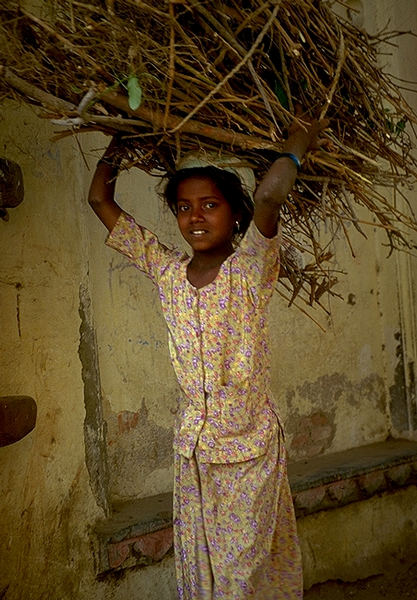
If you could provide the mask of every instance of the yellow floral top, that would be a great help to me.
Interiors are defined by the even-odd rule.
[[[197,452],[201,462],[224,463],[245,461],[265,453],[278,421],[270,401],[269,380],[269,354],[267,342],[267,306],[272,295],[279,271],[279,235],[271,239],[264,238],[253,221],[236,251],[223,262],[215,281],[197,290],[187,279],[187,266],[191,258],[187,254],[164,247],[153,233],[138,225],[130,215],[122,212],[106,243],[126,256],[158,286],[164,316],[168,327],[170,356],[183,396],[179,410],[174,443],[175,449],[186,458]]]

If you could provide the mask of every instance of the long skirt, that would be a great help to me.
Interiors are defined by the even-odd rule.
[[[244,600],[248,599],[265,600],[294,600],[302,598],[302,570],[293,505],[287,476],[285,448],[281,438],[282,434],[278,430],[277,437],[270,446],[267,454],[244,462],[223,464],[201,463],[195,455],[188,459],[180,455],[175,456],[174,518],[174,535],[178,596],[180,600]]]

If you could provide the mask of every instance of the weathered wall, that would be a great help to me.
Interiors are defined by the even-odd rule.
[[[52,127],[37,118],[31,110],[12,103],[4,103],[1,115],[1,154],[19,163],[24,173],[25,201],[17,208],[11,209],[9,222],[0,222],[0,294],[1,316],[0,357],[0,395],[30,395],[37,401],[38,415],[35,430],[19,442],[0,449],[0,597],[10,600],[49,598],[122,598],[137,592],[145,597],[159,599],[161,591],[168,599],[173,589],[172,561],[167,561],[151,572],[141,571],[130,581],[96,583],[96,544],[92,529],[97,519],[103,517],[107,508],[109,480],[102,406],[89,275],[89,243],[85,202],[86,184],[84,169],[76,147],[71,141],[51,144]]]
[[[2,492],[0,519],[0,598],[7,588],[6,599],[76,598],[174,597],[172,558],[151,569],[126,573],[120,581],[97,581],[95,575],[96,548],[92,528],[115,500],[146,496],[169,490],[172,484],[172,425],[178,391],[168,359],[166,334],[154,288],[136,269],[103,245],[105,231],[84,205],[92,171],[86,169],[73,140],[51,143],[52,127],[28,109],[9,102],[3,105],[0,128],[1,154],[18,162],[24,171],[26,194],[23,204],[10,212],[10,222],[0,222],[0,300],[1,304],[0,395],[28,394],[39,404],[37,428],[24,440],[0,450],[0,488]],[[344,242],[337,241],[338,266],[349,272],[337,289],[347,301],[332,300],[332,319],[317,315],[325,325],[326,333],[294,308],[289,309],[278,295],[274,298],[271,313],[273,340],[273,392],[287,427],[290,457],[307,457],[384,439],[390,433],[413,436],[415,389],[412,376],[415,360],[415,299],[416,264],[404,256],[386,259],[378,236],[370,227],[368,241],[351,232],[357,257],[340,250]],[[173,218],[156,200],[153,180],[137,171],[122,175],[117,193],[121,204],[168,243],[180,243]],[[416,2],[365,2],[365,21],[384,25],[392,13],[392,28],[405,29],[417,21]],[[403,79],[417,79],[413,62],[402,57],[415,55],[415,40],[402,38],[400,56],[392,66]],[[335,524],[323,517],[308,520],[301,531],[307,541]],[[91,168],[105,138],[86,136],[80,140]]]
[[[1,591],[9,585],[8,597],[36,597],[34,590],[39,590],[39,597],[45,594],[58,574],[49,572],[59,569],[62,585],[68,594],[77,594],[79,583],[72,573],[84,559],[88,523],[99,514],[88,485],[83,436],[84,407],[82,400],[82,382],[77,351],[79,342],[78,285],[85,272],[85,241],[80,218],[80,194],[77,162],[69,144],[51,145],[47,137],[51,130],[29,112],[11,104],[2,107],[1,128],[2,154],[18,162],[23,170],[27,196],[22,205],[14,210],[8,223],[1,223],[1,253],[0,276],[2,333],[1,338],[1,394],[28,394],[36,399],[38,407],[38,421],[34,432],[17,444],[0,449],[0,477],[2,493],[1,530]],[[24,589],[13,591],[18,582],[24,582]]]
[[[376,496],[366,501],[355,503],[330,511],[323,511],[300,519],[297,523],[303,557],[304,585],[306,590],[315,583],[333,580],[352,581],[387,572],[392,567],[393,559],[400,560],[409,559],[416,556],[417,548],[416,533],[417,527],[417,513],[416,508],[417,490],[414,485],[393,495]]]
[[[158,293],[150,281],[113,251],[104,246],[105,230],[90,214],[89,223],[91,238],[91,280],[99,349],[103,403],[108,425],[109,462],[111,475],[111,494],[113,499],[151,495],[172,489],[172,425],[178,391],[168,357],[167,336],[159,306]],[[117,190],[118,200],[125,209],[141,219],[149,227],[157,231],[163,241],[167,243],[177,241],[174,220],[159,200],[154,189],[155,180],[138,171],[122,174]]]
[[[387,388],[388,406],[391,419],[392,432],[396,436],[415,438],[417,427],[416,403],[417,399],[416,374],[417,360],[417,314],[416,310],[417,290],[417,262],[413,253],[397,253],[389,260],[384,259],[388,250],[378,243],[375,248],[376,263],[379,285],[379,298],[378,307],[381,317],[380,325],[382,349]],[[380,31],[387,27],[397,31],[414,32],[417,21],[417,2],[403,0],[394,4],[372,0],[368,0],[364,3],[364,21],[370,32]],[[387,70],[397,76],[397,81],[410,105],[417,109],[416,94],[410,91],[416,87],[409,83],[417,81],[417,65],[415,59],[417,48],[417,38],[407,35],[396,40],[394,46],[387,46],[386,54],[384,59]],[[415,207],[417,196],[416,186],[410,189],[400,185],[397,193],[391,196],[401,210],[408,211],[407,203]],[[417,235],[413,234],[414,249],[417,242]],[[415,148],[416,140],[415,133],[411,137]],[[381,242],[381,234],[376,240]]]

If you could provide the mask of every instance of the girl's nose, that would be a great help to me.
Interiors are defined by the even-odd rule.
[[[191,211],[191,215],[190,220],[194,222],[199,221],[203,219],[203,216],[201,208],[199,206],[197,207],[193,207]]]

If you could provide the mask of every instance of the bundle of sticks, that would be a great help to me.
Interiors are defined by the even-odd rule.
[[[261,177],[279,151],[294,117],[303,127],[303,115],[296,116],[296,107],[302,107],[305,117],[330,118],[324,146],[308,154],[283,214],[285,239],[303,261],[288,252],[284,258],[286,278],[281,279],[279,290],[291,303],[296,297],[311,305],[323,306],[322,295],[335,293],[337,274],[332,267],[333,237],[342,235],[354,253],[349,234],[353,227],[364,234],[356,205],[367,208],[369,217],[364,220],[385,230],[391,249],[411,247],[407,232],[417,230],[417,224],[411,207],[401,211],[393,200],[392,189],[402,196],[402,186],[412,184],[417,174],[417,159],[412,150],[411,136],[417,117],[405,100],[399,83],[379,66],[380,49],[392,45],[393,33],[385,31],[372,37],[333,10],[339,1],[313,0],[60,0],[42,3],[37,13],[26,10],[19,2],[0,0],[0,97],[18,97],[39,107],[41,114],[64,128],[57,137],[92,131],[123,134],[127,150],[125,166],[135,165],[153,174],[171,173],[184,152],[195,151],[237,156]]]

